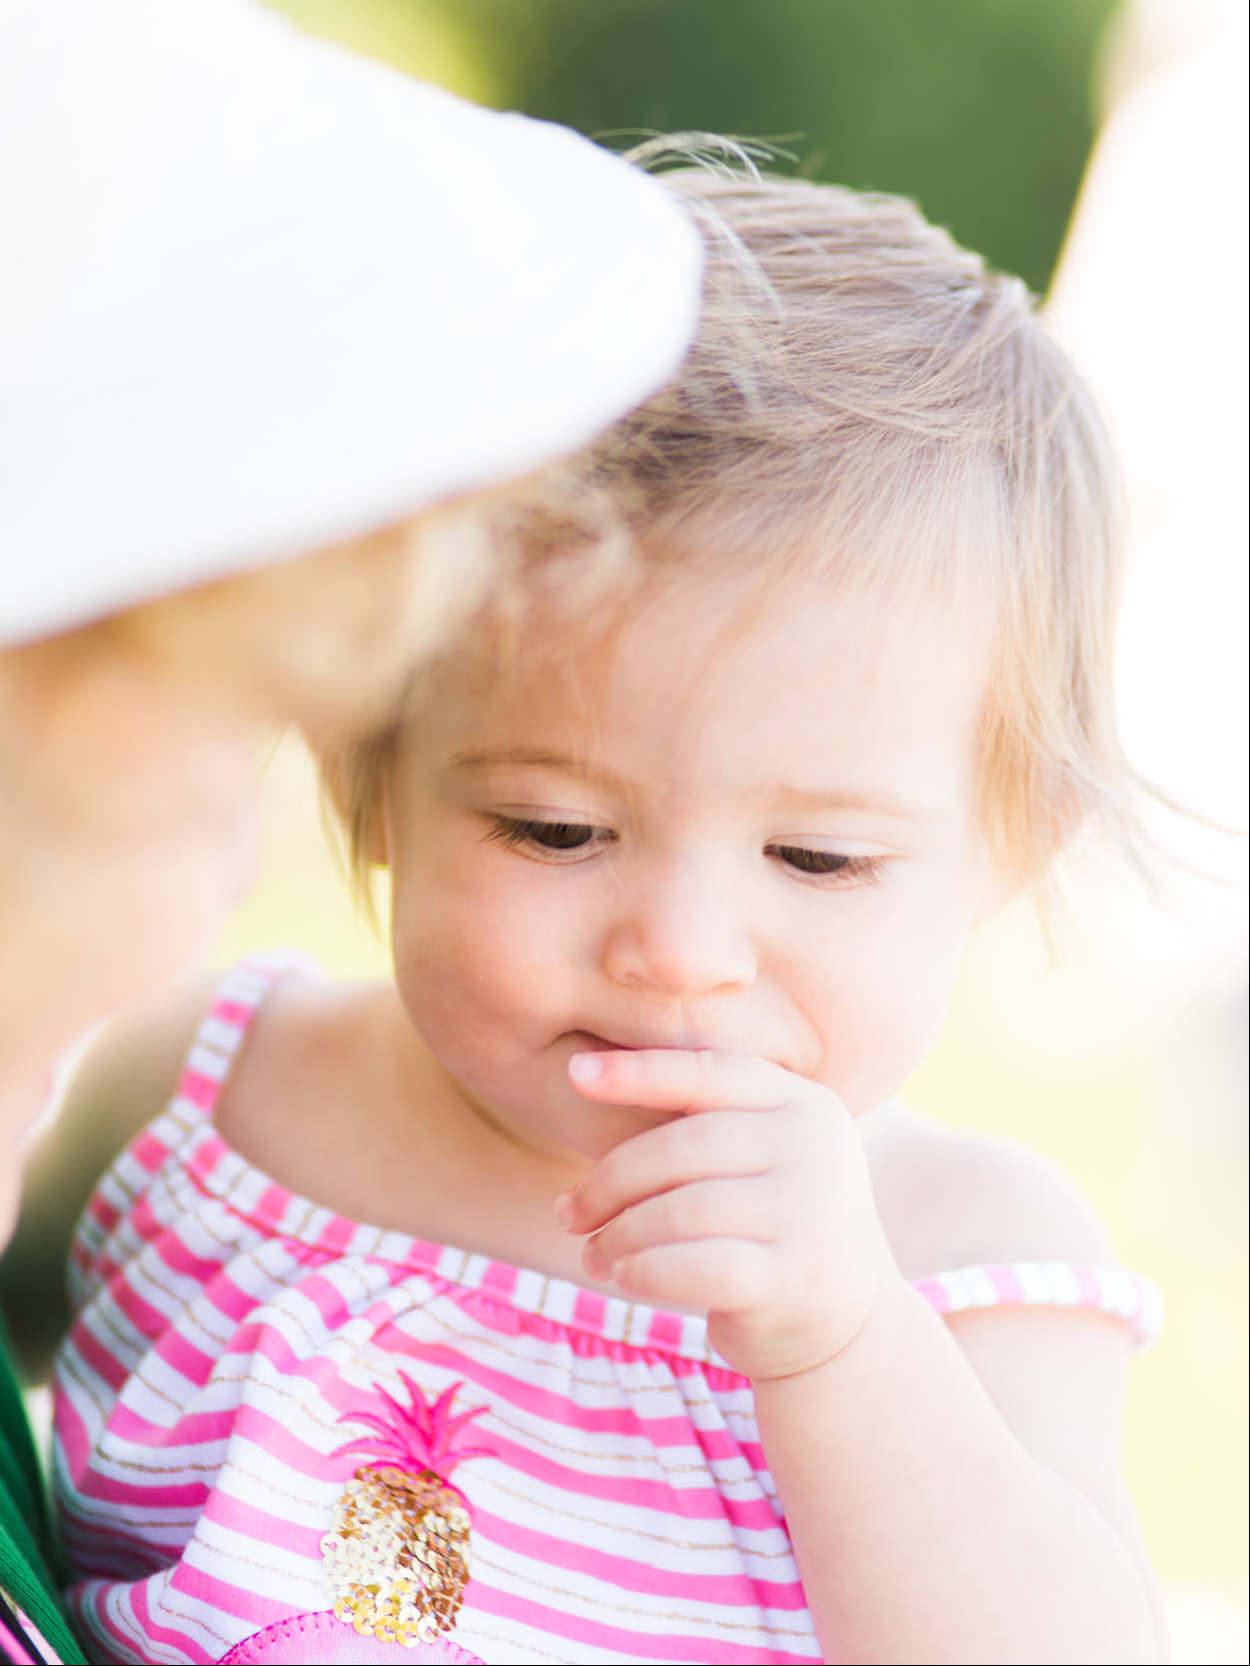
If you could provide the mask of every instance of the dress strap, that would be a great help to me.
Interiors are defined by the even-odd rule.
[[[317,971],[315,963],[294,951],[257,954],[235,965],[222,979],[189,1047],[178,1084],[177,1097],[191,1102],[211,1118],[252,1020],[272,987],[286,973],[295,969]]]
[[[1156,1338],[1162,1326],[1163,1298],[1157,1286],[1129,1269],[1112,1265],[1083,1265],[1058,1262],[1017,1262],[963,1267],[914,1281],[916,1290],[943,1316],[975,1308],[1014,1305],[1075,1307],[1098,1311],[1121,1320],[1128,1326],[1135,1346],[1143,1347]]]

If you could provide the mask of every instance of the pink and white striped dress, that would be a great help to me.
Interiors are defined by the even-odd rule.
[[[704,1321],[595,1295],[564,1281],[342,1218],[278,1185],[222,1142],[212,1109],[271,972],[253,963],[228,975],[193,1045],[176,1097],[104,1177],[82,1220],[71,1256],[76,1323],[57,1361],[55,1486],[76,1578],[68,1603],[93,1659],[116,1661],[807,1662],[822,1659],[754,1418],[751,1385],[709,1351]],[[1143,1340],[1157,1327],[1157,1293],[1125,1270],[1038,1264],[960,1269],[919,1283],[938,1311],[1013,1302],[1090,1305],[1121,1316]],[[405,1487],[439,1487],[468,1523],[468,1581],[453,1619],[430,1604],[454,1571],[454,1533]],[[405,1542],[390,1500],[406,1501],[416,1540]]]

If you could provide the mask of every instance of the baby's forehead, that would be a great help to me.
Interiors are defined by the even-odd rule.
[[[989,642],[978,622],[954,618],[938,607],[885,606],[879,598],[812,581],[772,587],[758,575],[704,586],[654,584],[579,623],[551,608],[538,611],[512,639],[492,648],[481,639],[449,662],[447,682],[434,703],[442,755],[482,752],[591,754],[616,747],[651,751],[657,735],[693,756],[718,749],[744,755],[786,748],[803,725],[816,748],[835,726],[856,723],[875,734],[881,747],[896,751],[917,728],[944,722],[961,734],[976,722],[987,677]]]
[[[460,682],[479,691],[510,683],[599,682],[609,675],[669,675],[683,667],[711,681],[727,666],[746,664],[766,653],[791,646],[800,653],[837,640],[842,657],[862,661],[862,671],[875,674],[892,664],[940,668],[951,653],[979,652],[997,630],[997,609],[986,589],[955,592],[927,579],[876,582],[871,574],[861,579],[822,567],[819,561],[773,560],[766,549],[756,559],[652,569],[587,609],[567,608],[557,598],[528,605],[511,632],[469,643],[460,668]]]

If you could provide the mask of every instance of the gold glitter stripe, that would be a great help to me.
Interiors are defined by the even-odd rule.
[[[128,1292],[149,1306],[158,1307],[169,1328],[174,1328],[189,1309],[186,1295],[165,1281],[174,1276],[152,1245],[145,1245],[140,1253],[130,1258],[124,1269],[125,1283]],[[101,1290],[92,1301],[97,1304],[107,1299],[117,1311],[123,1313],[127,1323],[133,1323],[111,1290]],[[157,1292],[166,1305],[162,1307],[146,1292],[150,1289]],[[152,1352],[153,1342],[144,1335],[145,1352]]]
[[[96,1523],[105,1523],[111,1528],[150,1529],[156,1531],[182,1529],[193,1530],[201,1519],[198,1515],[187,1519],[156,1516],[141,1516],[127,1512],[119,1516],[115,1504],[95,1501],[76,1489],[73,1494],[62,1498],[62,1508],[65,1516],[80,1524],[84,1529]],[[151,1537],[142,1548],[155,1557],[169,1557],[172,1548]],[[124,1546],[125,1555],[132,1556],[139,1553],[132,1546]]]
[[[515,1650],[520,1647],[543,1661],[551,1662],[555,1666],[579,1666],[578,1657],[550,1654],[526,1642],[520,1643],[513,1637],[505,1637],[480,1628],[472,1623],[474,1617],[466,1604],[456,1628],[455,1639],[463,1644],[472,1643],[476,1649],[479,1643],[497,1644],[506,1649]]]
[[[220,1335],[211,1329],[194,1309],[188,1309],[179,1319],[179,1330],[184,1326],[194,1329],[204,1341],[212,1345],[204,1350],[213,1359],[219,1358],[229,1347],[236,1332],[235,1328]],[[220,1311],[213,1306],[212,1311],[220,1315]],[[206,1302],[207,1307],[213,1305]]]
[[[127,1605],[119,1605],[121,1612],[110,1612],[109,1617],[121,1632],[129,1636],[138,1658],[142,1659],[149,1648],[149,1640],[143,1634],[137,1618]],[[117,1640],[113,1633],[105,1628],[102,1615],[93,1607],[75,1613],[81,1627],[90,1628],[98,1637],[109,1654],[113,1653],[117,1646]],[[105,1604],[100,1604],[100,1610],[104,1609]]]
[[[308,1229],[310,1222],[318,1211],[317,1207],[310,1199],[304,1198],[293,1199],[303,1204],[302,1214],[297,1217],[296,1223],[290,1230],[289,1236],[302,1238]]]
[[[102,1445],[97,1447],[92,1468],[94,1473],[103,1473],[106,1465],[109,1470],[123,1469],[154,1476],[178,1475],[183,1473],[217,1475],[223,1466],[219,1462],[158,1465],[109,1454]]]
[[[144,1356],[130,1376],[131,1381],[136,1382],[156,1398],[166,1404],[181,1416],[186,1413],[186,1407],[144,1376],[144,1368],[152,1357],[151,1351]],[[137,1412],[145,1421],[150,1421],[146,1413]],[[120,1404],[120,1397],[113,1405]]]
[[[308,1422],[327,1435],[334,1436],[340,1434],[338,1418],[322,1416],[316,1409],[292,1390],[277,1383],[261,1382],[251,1376],[245,1369],[243,1375],[235,1375],[222,1371],[215,1374],[213,1380],[217,1384],[245,1387],[252,1383],[266,1395],[288,1403],[302,1413]],[[253,1399],[247,1403],[252,1411],[267,1410]],[[246,1366],[245,1356],[236,1356]]]
[[[152,1174],[136,1163],[142,1177],[136,1184],[133,1180],[123,1178],[122,1167],[129,1155],[128,1151],[118,1157],[97,1183],[93,1196],[93,1202],[97,1197],[105,1207],[118,1213],[111,1228],[104,1228],[100,1222],[95,1223],[107,1236],[117,1231],[126,1220],[138,1196],[151,1182]],[[115,1194],[121,1194],[121,1202],[105,1191],[106,1183]]]
[[[212,1125],[200,1108],[177,1091],[170,1100],[164,1112],[149,1126],[153,1134],[166,1121],[173,1125],[185,1139]]]
[[[359,1289],[360,1298],[371,1299],[377,1294],[376,1287],[372,1284],[354,1258],[345,1258],[329,1264],[320,1270],[337,1285],[337,1278],[350,1276],[355,1279]],[[351,1302],[352,1298],[343,1292],[345,1301]],[[395,1289],[395,1285],[389,1285],[388,1292]]]
[[[167,1613],[182,1623],[189,1629],[201,1631],[221,1645],[223,1653],[227,1653],[239,1640],[224,1635],[208,1624],[200,1615],[175,1607],[171,1599],[168,1585],[162,1600],[155,1605],[155,1614]],[[152,1648],[155,1639],[143,1636],[141,1653],[147,1655]]]
[[[282,1580],[288,1580],[315,1591],[320,1598],[323,1589],[319,1568],[316,1574],[300,1574],[280,1565],[270,1564],[245,1555],[232,1544],[228,1547],[221,1547],[208,1538],[202,1538],[198,1541],[206,1555],[205,1560],[219,1558],[248,1567]],[[244,1586],[248,1594],[264,1598],[271,1594],[265,1591],[254,1591]],[[236,1529],[226,1528],[233,1541],[244,1536]],[[230,1580],[218,1572],[211,1577],[224,1578],[228,1582],[238,1585],[238,1580]],[[192,1569],[203,1564],[191,1563],[186,1565]],[[245,1540],[250,1544],[257,1542],[249,1537]],[[185,1551],[178,1561],[185,1562]]]
[[[131,1370],[137,1370],[138,1363],[155,1351],[155,1345],[138,1327],[111,1291],[101,1291],[90,1305],[91,1311],[83,1310],[87,1327],[93,1334],[106,1328],[134,1361]],[[167,1321],[168,1329],[191,1341],[182,1327],[186,1324],[192,1325],[211,1346],[204,1351],[211,1357],[218,1357],[230,1343],[234,1330],[221,1338],[205,1326],[190,1307],[173,1314],[161,1310],[151,1296],[128,1279],[126,1287],[129,1293],[147,1305],[157,1307]],[[175,1302],[178,1298],[161,1280],[144,1268],[144,1282],[168,1301]],[[119,1328],[119,1324],[131,1327],[131,1335]]]
[[[124,1366],[129,1376],[151,1350],[150,1340],[142,1335],[111,1297],[109,1307],[97,1306],[92,1315],[88,1328],[95,1342],[100,1345],[103,1332],[114,1341],[113,1357]],[[129,1334],[123,1329],[119,1319],[130,1328]]]
[[[215,1228],[212,1217],[195,1210],[194,1217],[197,1226],[211,1242],[224,1252],[222,1268],[222,1272],[228,1272],[230,1262],[243,1251],[236,1236],[223,1234]],[[196,1200],[203,1200],[203,1194],[198,1188],[194,1188]],[[175,1223],[167,1223],[167,1229],[172,1231],[176,1229]],[[211,1201],[218,1205],[221,1200],[214,1196]],[[193,1213],[190,1209],[183,1213]],[[249,1231],[256,1231],[249,1226]]]
[[[252,1382],[265,1394],[286,1402],[302,1415],[314,1428],[339,1441],[342,1437],[338,1418],[333,1415],[326,1417],[293,1390],[278,1384],[262,1383],[247,1375],[234,1377],[223,1374],[214,1379],[219,1382],[245,1387]],[[248,1402],[250,1410],[263,1412],[268,1409],[254,1399]],[[329,1454],[318,1453],[323,1457]]]
[[[536,1444],[550,1451],[574,1457],[602,1462],[634,1464],[642,1463],[649,1464],[667,1474],[710,1473],[707,1463],[683,1464],[661,1462],[659,1454],[663,1449],[653,1445],[641,1452],[623,1452],[616,1450],[595,1450],[566,1445],[504,1416],[495,1405],[490,1405],[488,1415],[492,1422],[522,1437],[525,1442]],[[724,1484],[737,1484],[731,1481]]]
[[[295,1504],[310,1515],[329,1518],[327,1509],[323,1502],[306,1494],[297,1493],[281,1487],[269,1477],[253,1470],[236,1460],[230,1466],[232,1473],[240,1476],[255,1486],[268,1491]],[[324,1485],[324,1481],[319,1483],[312,1477],[307,1477],[310,1485]],[[284,1466],[284,1474],[288,1466]]]
[[[485,1568],[505,1579],[559,1598],[562,1602],[578,1604],[652,1622],[666,1621],[680,1624],[686,1636],[690,1636],[692,1626],[730,1632],[750,1632],[761,1639],[759,1647],[768,1647],[769,1640],[784,1637],[816,1642],[814,1630],[800,1630],[734,1621],[708,1616],[693,1617],[688,1610],[670,1611],[621,1603],[548,1584],[521,1571],[491,1561],[478,1545],[474,1547],[473,1568]]]
[[[98,1397],[93,1383],[83,1374],[86,1369],[80,1362],[77,1354],[62,1350],[59,1362],[59,1371],[79,1387],[90,1402],[102,1425],[107,1423],[109,1413],[104,1403]]]
[[[790,1546],[777,1550],[756,1550],[743,1547],[736,1538],[728,1537],[722,1543],[705,1543],[680,1539],[612,1519],[598,1517],[541,1503],[529,1493],[523,1493],[507,1486],[494,1477],[481,1474],[475,1489],[475,1503],[486,1507],[488,1490],[500,1492],[550,1516],[559,1517],[608,1532],[625,1533],[644,1540],[695,1553],[718,1553],[731,1552],[742,1558],[750,1557],[765,1560],[794,1560]],[[515,1523],[542,1532],[531,1520]],[[784,1533],[784,1529],[779,1522],[776,1529]],[[773,1529],[754,1529],[763,1533]]]

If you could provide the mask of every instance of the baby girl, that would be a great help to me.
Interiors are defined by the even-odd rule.
[[[1109,671],[1118,581],[1105,444],[1082,384],[1033,316],[1026,295],[894,198],[690,170],[667,178],[704,227],[709,272],[701,334],[679,378],[543,487],[492,512],[517,551],[512,580],[379,727],[323,758],[360,869],[383,862],[392,874],[394,983],[341,986],[296,963],[251,963],[226,977],[184,1058],[185,1010],[118,1031],[77,1091],[128,1095],[156,1117],[100,1184],[73,1250],[76,1323],[57,1368],[57,1488],[76,1577],[69,1603],[102,1659],[192,1661],[1126,1661],[1158,1658],[1152,1585],[1116,1456],[1125,1359],[1154,1323],[1152,1291],[1111,1261],[1098,1223],[1064,1180],[1016,1146],[931,1129],[892,1099],[940,1027],[967,935],[1002,902],[1037,882],[1075,829],[1099,823],[1132,845],[1131,777],[1117,744]]]

